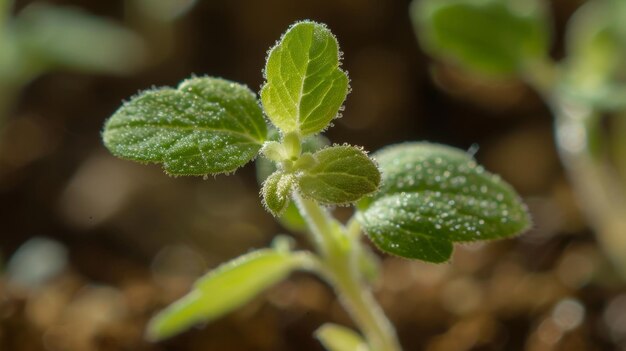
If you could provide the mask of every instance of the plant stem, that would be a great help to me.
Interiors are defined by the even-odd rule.
[[[595,229],[599,243],[620,274],[626,278],[626,224],[626,198],[619,180],[615,173],[604,160],[603,156],[595,151],[594,143],[601,139],[598,126],[599,118],[596,112],[588,108],[561,103],[554,107],[556,118],[555,125],[559,152],[568,172],[569,177],[576,192],[579,197],[579,201],[590,224]]]
[[[356,263],[356,255],[359,243],[356,238],[349,237],[344,229],[327,211],[314,201],[303,198],[295,194],[294,199],[301,213],[309,226],[315,244],[322,257],[325,268],[321,273],[324,277],[334,288],[341,302],[364,335],[371,351],[400,351],[401,349],[393,327],[374,298],[370,288],[364,282],[361,274]]]

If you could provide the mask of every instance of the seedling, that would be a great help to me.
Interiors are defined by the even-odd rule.
[[[332,286],[362,334],[332,323],[323,326],[314,334],[329,351],[357,350],[388,351],[401,350],[394,330],[373,297],[370,284],[375,275],[377,260],[360,238],[363,231],[381,251],[397,256],[437,263],[450,260],[454,244],[512,237],[528,228],[530,221],[525,207],[510,186],[478,165],[467,153],[444,145],[416,142],[387,146],[370,157],[362,148],[345,144],[328,146],[320,135],[338,115],[349,90],[348,76],[340,67],[340,54],[337,41],[325,25],[303,20],[291,26],[269,53],[264,73],[266,81],[260,93],[260,105],[255,93],[241,84],[214,77],[195,77],[184,81],[176,88],[163,88],[140,93],[122,106],[105,124],[103,135],[104,144],[116,156],[144,163],[160,163],[167,174],[205,176],[231,172],[258,157],[259,175],[263,181],[261,196],[265,208],[288,227],[307,232],[315,251],[295,250],[283,237],[277,237],[272,247],[251,252],[222,265],[198,280],[189,293],[153,318],[146,331],[150,340],[160,340],[177,334],[198,323],[214,320],[242,305],[268,287],[284,279],[294,270],[304,270],[318,275]],[[329,206],[355,205],[354,217],[344,224],[332,217]]]
[[[425,50],[433,56],[458,67],[476,76],[489,79],[508,79],[516,77],[524,81],[541,95],[555,117],[555,140],[563,162],[585,213],[598,236],[599,242],[620,273],[626,278],[626,203],[625,178],[626,154],[624,113],[626,108],[626,3],[622,0],[589,0],[579,8],[568,23],[566,37],[566,58],[556,63],[549,55],[551,39],[551,21],[546,0],[413,0],[411,13],[417,36]],[[603,129],[607,115],[616,116],[610,121],[616,130],[609,134]]]

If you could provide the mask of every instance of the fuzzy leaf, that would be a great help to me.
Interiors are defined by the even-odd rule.
[[[370,238],[382,251],[399,256],[433,262],[444,262],[451,256],[454,242],[470,242],[503,238],[517,235],[529,227],[530,219],[525,206],[512,188],[498,177],[484,170],[466,152],[442,145],[426,143],[407,143],[388,147],[376,153],[374,157],[378,162],[383,175],[381,190],[372,198],[366,199],[359,204],[360,211],[357,218]]]
[[[286,210],[289,204],[293,187],[295,184],[295,176],[291,174],[286,174],[280,171],[277,171],[268,177],[263,184],[262,192],[263,202],[267,210],[275,217],[280,217]]]
[[[288,253],[266,249],[252,252],[220,266],[197,281],[191,292],[162,311],[151,320],[148,326],[147,335],[150,340],[161,340],[175,335],[201,322],[209,322],[216,319],[246,303],[267,288],[284,279],[293,269],[297,268],[299,262],[296,257]]]
[[[315,336],[323,345],[326,350],[331,351],[368,351],[369,349],[368,345],[359,334],[346,327],[330,323],[326,323],[315,331]]]
[[[262,112],[252,91],[242,85],[218,78],[203,77],[189,79],[181,83],[177,90],[168,88],[144,92],[124,105],[106,122],[103,137],[105,145],[115,156],[142,162],[162,163],[166,173],[177,175],[200,175],[232,172],[254,158],[266,139],[267,131]]]
[[[46,5],[37,3],[24,9],[15,20],[15,32],[23,62],[29,69],[42,70],[51,67],[60,67],[91,72],[122,74],[131,72],[142,66],[146,53],[143,41],[137,34],[112,21],[97,17],[76,8]]]
[[[316,164],[311,168],[303,172],[298,181],[300,191],[304,195],[325,204],[344,204],[354,202],[367,195],[376,191],[380,183],[380,173],[375,163],[359,148],[352,146],[333,146],[319,151],[313,154]]]
[[[544,9],[537,0],[422,0],[413,2],[411,13],[416,32],[424,48],[435,56],[455,62],[467,69],[490,75],[511,75],[521,70],[526,63],[541,58],[547,54],[550,35]]]
[[[265,71],[266,82],[261,91],[261,99],[265,111],[272,123],[284,133],[297,132],[304,136],[317,133],[326,128],[331,120],[335,118],[346,97],[348,90],[348,78],[346,73],[339,68],[339,54],[337,40],[325,25],[309,21],[295,23],[283,36],[277,45],[271,49],[267,61]]]

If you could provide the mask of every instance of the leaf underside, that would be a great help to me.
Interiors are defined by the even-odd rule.
[[[337,40],[326,26],[309,21],[303,21],[295,24],[286,32],[279,42],[269,53],[265,70],[266,83],[261,90],[261,98],[265,111],[271,122],[285,133],[296,131],[304,136],[317,133],[326,128],[331,120],[335,118],[346,97],[348,90],[348,78],[346,73],[339,68],[339,52]]]
[[[166,88],[144,92],[125,104],[107,121],[103,134],[105,146],[116,156],[141,162],[152,163],[161,163],[166,172],[173,175],[198,175],[215,174],[232,172],[254,158],[266,139],[267,129],[262,112],[253,92],[243,85],[217,78],[203,77],[189,79],[182,82],[177,89]]]
[[[526,208],[512,188],[498,177],[486,171],[463,151],[442,145],[426,143],[407,143],[388,147],[374,154],[383,175],[381,190],[372,198],[367,198],[359,204],[360,211],[357,217],[368,235],[381,250],[398,256],[433,262],[444,262],[451,257],[454,242],[468,242],[497,239],[517,235],[529,227],[530,221]]]

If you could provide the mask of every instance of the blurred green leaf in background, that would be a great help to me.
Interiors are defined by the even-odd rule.
[[[496,77],[509,76],[522,71],[534,61],[543,59],[547,54],[550,42],[549,22],[542,1],[532,0],[422,0],[413,2],[410,11],[417,35],[423,47],[432,55],[454,63],[469,70]]]

